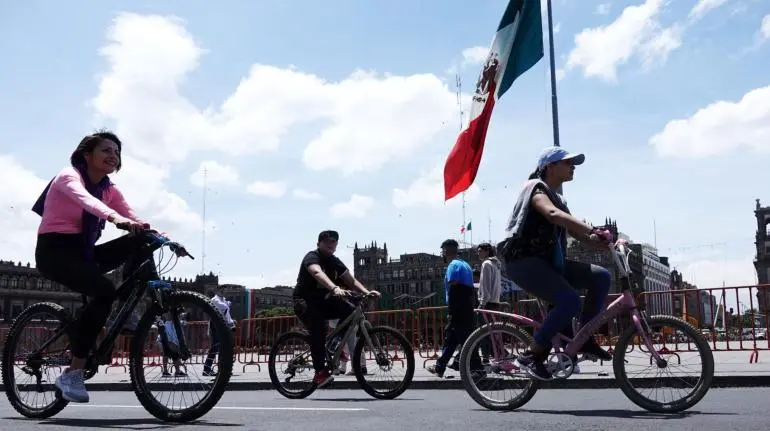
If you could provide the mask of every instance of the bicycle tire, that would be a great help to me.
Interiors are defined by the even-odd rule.
[[[699,350],[704,364],[701,376],[692,395],[674,403],[661,403],[646,399],[636,392],[628,378],[624,368],[625,362],[624,357],[629,343],[638,333],[635,326],[631,326],[621,335],[616,346],[613,361],[613,369],[617,383],[624,394],[636,405],[653,413],[678,413],[693,407],[704,397],[710,388],[714,374],[714,364],[713,353],[707,341],[697,329],[684,320],[671,316],[658,315],[647,318],[647,322],[650,329],[658,324],[665,324],[680,330],[684,333],[691,336]]]
[[[184,291],[173,291],[167,297],[166,302],[173,307],[186,302],[194,304],[209,315],[209,321],[216,332],[219,343],[218,364],[218,372],[212,388],[200,402],[186,409],[178,411],[173,411],[162,405],[153,398],[145,386],[144,373],[143,349],[155,318],[159,314],[163,312],[157,305],[150,307],[141,318],[136,330],[136,334],[133,338],[129,355],[129,368],[132,387],[138,400],[149,413],[160,420],[179,423],[192,421],[206,414],[219,402],[227,387],[232,373],[234,350],[232,333],[225,322],[224,317],[218,309],[212,306],[208,298],[196,292]]]
[[[40,419],[50,418],[63,410],[70,402],[61,397],[60,392],[56,390],[55,401],[49,405],[39,409],[30,408],[22,403],[15,390],[15,377],[13,373],[16,344],[20,335],[20,326],[32,315],[46,312],[56,317],[65,325],[72,321],[70,314],[58,304],[44,302],[34,304],[25,309],[13,322],[4,341],[1,369],[4,389],[9,402],[16,411],[27,418]]]
[[[491,332],[502,332],[517,338],[527,346],[531,345],[533,341],[532,337],[517,326],[509,323],[501,322],[495,322],[482,325],[471,333],[463,345],[460,355],[460,368],[461,380],[466,391],[473,400],[486,409],[496,411],[507,411],[514,410],[521,407],[530,401],[540,387],[540,381],[528,377],[528,385],[518,397],[506,402],[495,402],[484,396],[476,385],[474,380],[470,374],[470,365],[471,349],[478,345],[485,335]]]
[[[374,387],[367,381],[361,370],[361,357],[366,341],[364,337],[359,337],[354,349],[353,361],[352,366],[359,385],[367,394],[377,399],[394,399],[401,395],[408,389],[412,382],[415,370],[415,363],[413,346],[401,332],[391,327],[385,326],[377,326],[367,330],[371,338],[374,338],[374,334],[381,333],[385,333],[396,338],[406,354],[407,370],[404,379],[396,389],[384,393],[376,391]]]
[[[281,383],[276,368],[276,358],[281,352],[281,345],[288,339],[293,338],[297,338],[301,339],[310,345],[310,340],[309,335],[303,332],[293,331],[283,334],[274,342],[269,355],[268,366],[268,370],[271,382],[274,388],[283,396],[289,399],[302,399],[307,397],[313,393],[317,388],[317,384],[311,382],[310,388],[297,392],[292,392],[285,389]]]

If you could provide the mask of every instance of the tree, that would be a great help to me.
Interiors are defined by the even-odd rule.
[[[266,318],[269,317],[286,316],[290,316],[294,315],[293,309],[286,307],[274,307],[269,309],[258,311],[255,317],[262,317]]]

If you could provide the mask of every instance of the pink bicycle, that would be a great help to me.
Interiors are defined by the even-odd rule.
[[[714,373],[713,355],[707,341],[700,332],[687,322],[675,317],[665,315],[647,316],[643,302],[635,299],[629,276],[631,272],[628,260],[631,251],[622,241],[610,247],[619,271],[622,294],[602,312],[580,329],[573,319],[574,339],[558,333],[553,339],[553,349],[546,365],[556,380],[568,378],[579,371],[578,363],[586,360],[597,361],[585,355],[573,363],[585,341],[602,326],[614,318],[630,316],[631,324],[618,338],[614,347],[613,368],[616,382],[625,395],[635,404],[649,411],[659,413],[676,413],[691,408],[703,398],[710,388]],[[514,364],[517,350],[524,351],[532,342],[532,337],[520,327],[539,329],[541,323],[521,315],[477,309],[486,323],[475,330],[466,341],[461,351],[460,372],[465,389],[477,403],[491,410],[514,410],[526,404],[540,387],[541,382],[533,378]],[[681,366],[685,355],[695,353],[702,361],[702,370],[691,377],[675,375],[672,370]],[[669,376],[646,376],[642,372],[638,377],[627,367],[644,366]],[[668,396],[661,401],[651,399],[650,395],[657,395],[667,386],[681,393],[679,398]],[[470,370],[470,353],[482,353],[484,370]],[[486,393],[519,388],[519,393],[512,397],[494,398]],[[641,353],[642,359],[633,359],[633,353]],[[681,339],[686,336],[693,341],[687,342]],[[538,302],[544,315],[543,302]]]

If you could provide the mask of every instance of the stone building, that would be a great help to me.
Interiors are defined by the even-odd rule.
[[[770,284],[770,231],[768,231],[768,224],[770,224],[770,207],[762,207],[759,199],[756,199],[756,204],[754,213],[757,222],[755,239],[756,253],[754,263],[757,275],[758,283],[760,286]],[[766,316],[770,314],[770,288],[766,287],[759,287],[757,293],[757,298],[758,310],[761,314]]]
[[[361,249],[356,242],[354,246],[354,274],[368,288],[374,288],[382,293],[382,297],[378,304],[378,308],[385,309],[394,309],[445,305],[444,278],[447,265],[441,256],[427,253],[412,253],[402,254],[397,258],[389,258],[386,242],[380,249],[375,241]],[[460,257],[466,261],[475,269],[480,269],[481,262],[474,248],[464,248],[459,251]]]
[[[53,302],[59,304],[72,313],[82,305],[81,295],[43,277],[28,263],[24,264],[7,261],[0,261],[0,322],[8,324],[26,308],[37,302]],[[252,290],[240,285],[224,284],[224,295],[231,303],[231,316],[237,320],[247,318],[258,310],[280,306],[291,307],[291,287],[280,286]],[[211,272],[209,274],[197,275],[193,278],[163,278],[172,283],[176,288],[200,293],[211,298],[219,285],[219,277]],[[118,270],[106,275],[117,285],[120,281],[120,271]]]

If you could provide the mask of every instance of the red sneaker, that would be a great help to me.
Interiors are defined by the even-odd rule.
[[[317,388],[321,388],[332,382],[334,379],[328,369],[323,369],[322,371],[316,372],[313,381],[317,386]]]

